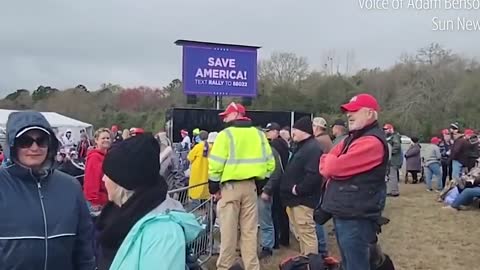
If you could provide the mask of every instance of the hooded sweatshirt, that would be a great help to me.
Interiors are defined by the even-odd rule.
[[[62,137],[62,144],[63,148],[68,149],[73,148],[75,143],[74,140],[72,132],[72,130],[68,129],[67,129],[65,133]],[[70,138],[67,138],[66,134],[69,133],[70,133]]]
[[[47,120],[39,112],[15,112],[10,114],[7,124],[7,136],[8,146],[4,148],[7,161],[6,168],[0,169],[0,268],[14,270],[34,269],[43,270],[53,269],[72,270],[91,270],[95,268],[95,263],[93,251],[93,225],[79,183],[74,178],[52,168],[59,144]],[[48,130],[51,135],[48,149],[47,158],[42,169],[37,171],[22,166],[16,160],[16,151],[14,143],[17,134],[24,129],[32,126],[37,126]]]
[[[106,189],[104,183],[102,179],[104,174],[102,168],[103,161],[106,153],[98,149],[93,149],[88,152],[85,166],[84,187],[84,194],[87,201],[96,206],[104,206],[108,201],[108,197]]]

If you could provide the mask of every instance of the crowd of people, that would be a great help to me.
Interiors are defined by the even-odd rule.
[[[64,148],[74,148],[70,134],[65,133],[61,141],[42,113],[30,112],[14,112],[9,115],[6,130],[5,160],[0,171],[0,205],[2,212],[0,223],[1,269],[73,269],[81,270],[130,269],[186,269],[187,243],[196,238],[203,228],[193,214],[185,212],[182,205],[167,195],[168,187],[166,181],[160,174],[160,142],[152,135],[135,129],[129,138],[117,139],[110,129],[102,128],[96,131],[92,142],[92,148],[87,151],[83,184],[71,176],[56,169],[59,161],[58,153],[70,153]]]
[[[429,144],[420,145],[418,137],[411,137],[411,144],[404,154],[401,148],[400,135],[394,131],[393,126],[389,124],[383,126],[388,138],[391,142],[391,156],[389,180],[387,185],[388,191],[387,195],[394,196],[399,196],[398,184],[399,171],[402,167],[404,157],[406,161],[405,172],[405,184],[409,183],[410,176],[413,184],[425,182],[426,190],[430,192],[435,191],[439,193],[438,201],[445,203],[447,209],[452,209],[461,210],[467,208],[476,198],[480,198],[480,178],[478,178],[477,173],[480,155],[480,145],[478,135],[473,129],[466,128],[462,131],[458,123],[452,123],[448,128],[442,130],[440,136],[431,137]],[[434,179],[437,183],[434,187]]]
[[[479,172],[480,144],[478,134],[472,129],[464,129],[462,133],[459,123],[452,123],[449,128],[442,130],[441,138],[435,137],[431,140],[433,147],[426,159],[426,178],[428,189],[432,190],[431,182],[433,174],[438,176],[437,188],[440,192],[438,201],[444,203],[446,209],[457,210],[464,210],[471,206],[475,199],[480,199],[480,176]],[[432,159],[435,155],[435,160]]]
[[[272,122],[261,128],[254,126],[242,104],[231,102],[220,116],[226,124],[225,129],[218,133],[213,143],[203,142],[208,133],[199,129],[191,134],[199,140],[191,140],[188,130],[182,130],[181,149],[188,149],[193,146],[188,158],[192,164],[189,183],[208,180],[208,191],[217,202],[216,212],[220,227],[220,250],[216,269],[233,269],[237,256],[237,246],[239,245],[244,269],[260,269],[260,261],[272,257],[274,250],[284,246],[290,246],[290,233],[294,234],[300,245],[300,254],[306,255],[317,254],[326,262],[336,263],[329,255],[323,224],[333,218],[336,234],[342,257],[342,269],[370,269],[370,265],[380,266],[391,262],[379,247],[376,236],[380,225],[387,191],[385,181],[389,164],[389,144],[377,121],[379,108],[376,99],[366,93],[353,98],[349,103],[342,106],[342,110],[347,114],[348,124],[339,118],[330,127],[324,118],[318,117],[314,118],[304,117],[295,122],[291,129]],[[261,246],[259,252],[254,248],[259,241]],[[258,226],[260,230],[260,239],[257,239]]]
[[[167,190],[188,186],[188,197],[194,205],[212,198],[215,202],[215,213],[220,229],[220,249],[216,265],[219,270],[234,269],[239,245],[244,270],[260,270],[260,261],[269,259],[281,246],[289,247],[291,233],[298,240],[301,255],[318,257],[326,264],[339,264],[330,255],[324,224],[331,219],[341,256],[341,270],[391,269],[392,261],[381,250],[377,236],[386,219],[382,215],[387,197],[399,197],[400,171],[406,161],[405,183],[425,182],[427,191],[434,191],[433,178],[437,181],[438,200],[445,203],[448,209],[462,210],[480,196],[479,142],[474,130],[460,128],[459,123],[453,123],[437,137],[433,137],[427,146],[419,144],[419,139],[414,136],[408,149],[403,151],[400,135],[391,124],[380,125],[378,121],[380,107],[375,98],[368,94],[358,94],[341,107],[348,121],[337,119],[330,126],[323,117],[297,119],[291,128],[272,122],[263,127],[254,126],[243,104],[231,102],[219,116],[226,124],[224,130],[208,132],[197,127],[192,132],[181,130],[182,140],[176,148],[164,131],[154,135],[139,128],[121,130],[115,125],[110,128],[99,128],[90,139],[85,130],[80,131],[80,141],[75,142],[71,129],[62,134],[55,134],[46,119],[38,112],[15,112],[10,115],[7,124],[7,142],[4,161],[0,174],[0,205],[3,209],[0,222],[1,269],[77,269],[81,270],[106,269],[187,269],[187,243],[197,237],[204,228],[193,214],[186,212],[183,205],[168,195]],[[187,153],[184,158],[176,156],[182,152]]]

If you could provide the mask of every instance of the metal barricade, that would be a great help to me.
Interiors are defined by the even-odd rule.
[[[168,193],[170,197],[181,202],[187,212],[192,213],[196,216],[197,219],[204,229],[197,238],[187,244],[192,254],[201,265],[208,261],[213,256],[214,231],[215,217],[213,208],[214,206],[212,199],[202,200],[191,200],[188,195],[188,190],[201,186],[208,185],[208,183],[203,183],[197,185],[171,190]]]
[[[179,151],[181,152],[176,152],[177,156],[178,154],[179,162],[179,167],[184,171],[185,171],[190,168],[190,163],[187,158],[189,151]]]
[[[184,171],[188,169],[190,165],[190,164],[187,158],[188,154],[190,151],[191,150],[182,149],[181,144],[177,143],[174,143],[173,145],[173,149],[176,155],[176,157],[178,160],[179,169],[183,170]]]

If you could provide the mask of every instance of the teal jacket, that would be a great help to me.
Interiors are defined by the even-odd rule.
[[[138,221],[132,228],[122,243],[109,270],[186,270],[186,247],[187,243],[194,240],[203,229],[193,214],[184,212],[180,204],[176,201],[167,197],[167,200],[154,210]]]

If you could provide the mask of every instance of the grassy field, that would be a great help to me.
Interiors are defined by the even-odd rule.
[[[383,250],[392,257],[397,269],[402,270],[480,270],[480,209],[474,209],[458,212],[442,208],[442,204],[435,201],[436,193],[426,192],[424,184],[410,185],[401,184],[401,196],[397,198],[389,198],[384,215],[392,220],[383,228],[383,232],[380,237]],[[283,249],[275,251],[273,261],[262,265],[261,269],[270,270],[278,269],[279,262],[286,257],[296,254],[299,246],[293,241],[290,249]],[[329,232],[329,248],[334,256],[339,256],[332,230],[332,225],[327,223],[327,232]],[[206,269],[215,269],[215,257],[206,265]]]

